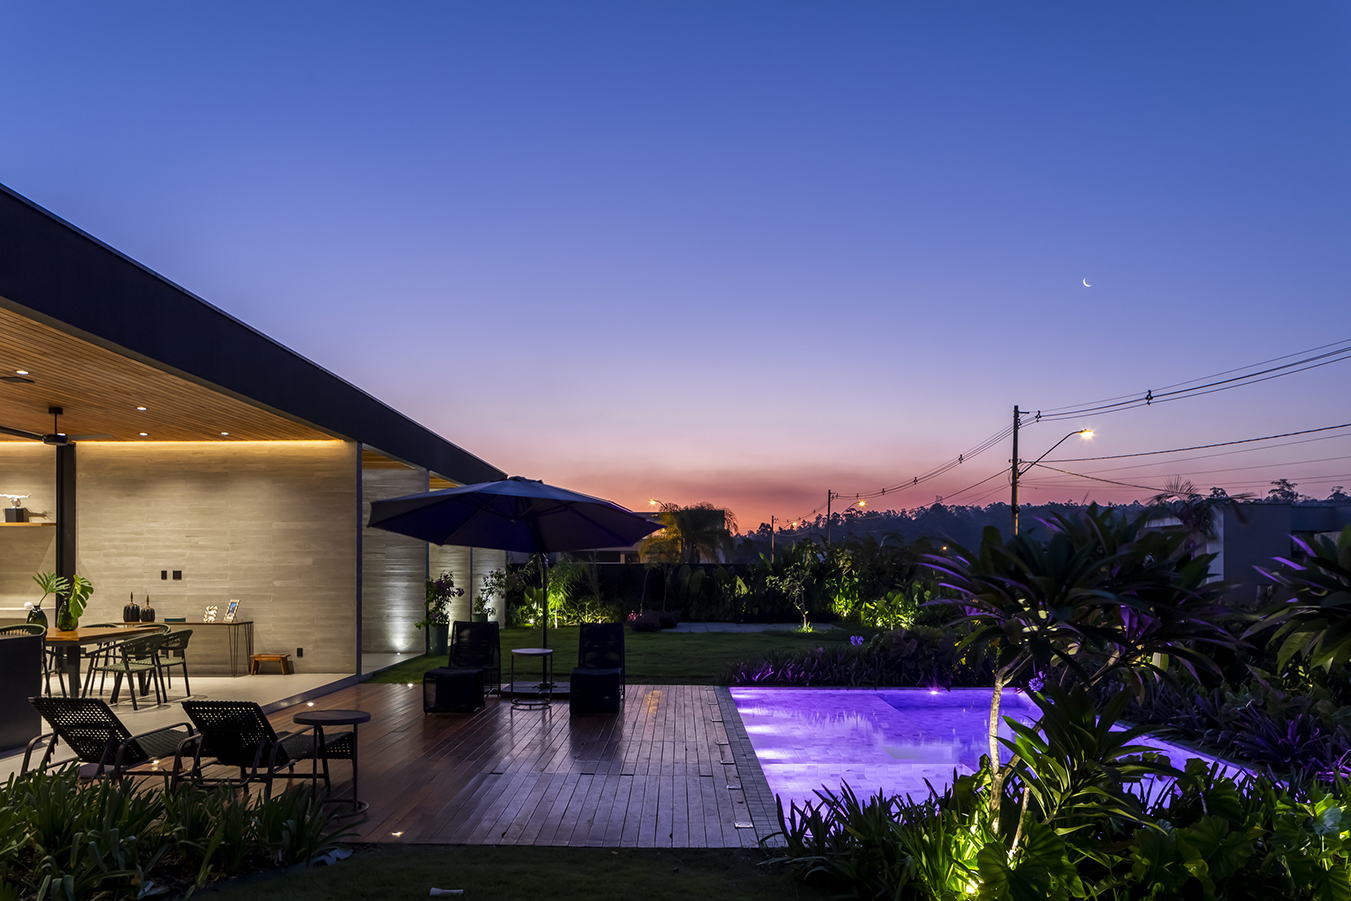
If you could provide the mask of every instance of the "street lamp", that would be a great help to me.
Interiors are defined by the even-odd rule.
[[[1086,428],[1072,431],[1059,440],[1036,460],[1020,470],[1019,466],[1021,462],[1017,457],[1016,450],[1016,431],[1015,435],[1015,451],[1013,465],[1011,470],[1012,480],[1012,495],[1011,499],[1012,517],[1012,528],[1014,536],[1018,534],[1018,517],[1019,509],[1017,495],[1019,478],[1028,472],[1068,439],[1077,435],[1087,438],[1093,436],[1093,430]]]

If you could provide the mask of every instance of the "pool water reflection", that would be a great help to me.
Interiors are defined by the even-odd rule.
[[[823,786],[835,790],[845,781],[862,797],[882,790],[889,794],[907,793],[918,799],[928,795],[927,781],[939,790],[951,783],[953,776],[974,773],[982,756],[988,752],[987,723],[991,693],[989,689],[958,689],[937,692],[921,689],[859,690],[731,688],[731,694],[772,792],[788,802],[816,801],[815,790]],[[1001,714],[1029,724],[1038,711],[1029,697],[1006,691],[1001,702]],[[1136,741],[1164,752],[1179,769],[1189,757],[1212,758],[1150,738]],[[1011,738],[1011,730],[1001,722],[1000,737]]]

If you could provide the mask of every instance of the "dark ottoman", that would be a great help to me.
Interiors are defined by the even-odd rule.
[[[423,700],[424,712],[473,713],[485,705],[484,672],[481,668],[445,668],[432,669],[423,675]]]
[[[572,672],[570,687],[570,714],[616,714],[620,712],[623,681],[623,669],[575,668]]]

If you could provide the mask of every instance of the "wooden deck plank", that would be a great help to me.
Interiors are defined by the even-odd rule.
[[[619,847],[753,847],[757,832],[773,831],[774,824],[756,823],[756,829],[735,829],[735,822],[751,815],[740,793],[726,786],[738,783],[716,690],[702,686],[628,686],[621,715],[570,717],[566,701],[542,710],[512,710],[506,701],[494,698],[476,715],[423,715],[420,691],[403,686],[363,683],[315,700],[312,709],[365,709],[374,715],[360,730],[361,796],[371,804],[367,817],[351,824],[358,840],[374,842],[568,845]],[[334,793],[348,791],[352,776],[346,763],[333,764]],[[294,729],[290,718],[308,704],[272,715],[277,729]]]

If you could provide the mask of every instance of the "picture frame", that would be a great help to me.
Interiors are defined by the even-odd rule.
[[[210,605],[206,607],[203,618],[203,623],[215,623],[219,609],[218,605]]]
[[[224,622],[233,623],[236,619],[237,612],[240,602],[238,599],[233,599],[229,601],[227,610],[224,617]]]

